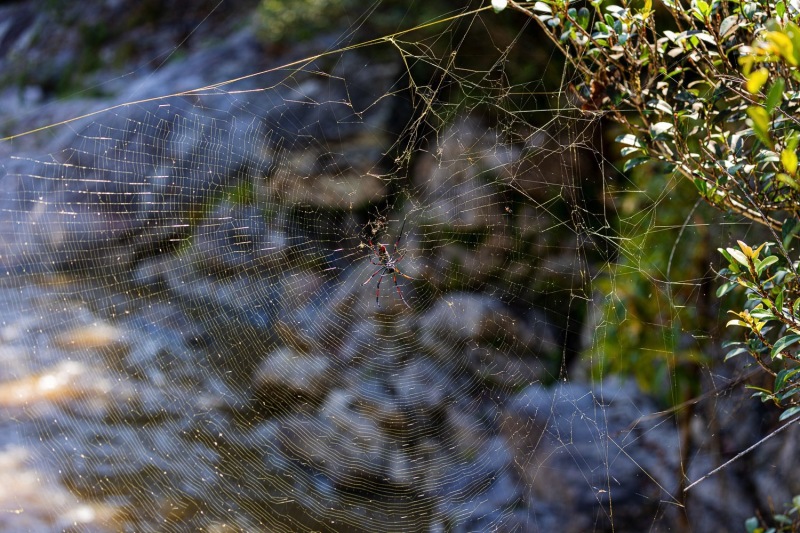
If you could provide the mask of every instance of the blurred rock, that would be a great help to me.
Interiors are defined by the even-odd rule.
[[[0,383],[0,408],[12,408],[17,411],[23,408],[33,410],[38,407],[46,409],[48,403],[63,404],[70,403],[85,410],[94,409],[102,409],[109,402],[112,385],[108,380],[97,379],[97,369],[89,369],[85,365],[75,362],[65,361],[54,368],[48,369],[41,373],[16,380]]]
[[[557,516],[560,532],[579,532],[611,529],[627,531],[638,529],[640,525],[659,517],[658,528],[665,531],[672,527],[663,521],[663,505],[678,505],[675,496],[679,486],[679,444],[675,431],[655,419],[640,420],[641,414],[655,412],[655,406],[631,384],[626,385],[612,379],[602,385],[601,394],[581,384],[559,384],[550,391],[536,384],[520,392],[504,410],[503,434],[510,440],[515,465],[523,482],[529,504],[533,509],[544,504]]]
[[[376,421],[362,413],[352,396],[341,390],[336,390],[329,394],[317,417],[299,414],[283,417],[279,436],[282,447],[288,455],[296,460],[309,463],[332,480],[337,487],[344,489],[362,489],[369,486],[374,490],[380,483],[389,481],[390,459],[395,456],[392,452],[392,440],[386,436]]]
[[[773,438],[757,448],[752,454],[752,458],[747,458],[747,465],[737,465],[736,469],[745,468],[752,472],[770,472],[770,475],[754,476],[754,482],[762,508],[769,508],[774,506],[777,511],[783,511],[782,505],[790,502],[794,496],[800,495],[800,483],[795,474],[800,466],[800,459],[796,452],[797,439],[800,438],[800,426],[794,422],[794,427],[787,429],[783,438]],[[774,426],[774,430],[781,426]]]
[[[295,402],[320,401],[326,396],[333,385],[334,376],[329,358],[310,354],[301,354],[289,348],[281,348],[271,353],[262,361],[253,378],[254,385],[265,402],[279,402],[285,410],[288,404]]]
[[[63,349],[74,350],[101,349],[108,351],[126,351],[128,343],[125,339],[126,332],[120,328],[104,322],[99,321],[91,325],[77,327],[58,335],[55,339],[55,345]]]
[[[420,188],[421,202],[428,207],[425,212],[431,223],[465,231],[476,231],[504,224],[504,205],[486,201],[496,190],[495,181],[499,175],[508,178],[516,152],[507,144],[503,143],[498,133],[475,120],[465,118],[456,121],[440,135],[436,149],[424,153],[418,163],[414,175]]]
[[[28,465],[30,461],[29,454],[22,448],[11,448],[0,451],[0,507],[3,511],[0,515],[0,530],[26,532],[67,531],[74,529],[90,533],[118,531],[119,524],[115,521],[122,518],[123,510],[111,505],[82,502],[68,491],[66,487],[57,484]]]
[[[550,368],[553,363],[552,335],[544,323],[534,328],[497,301],[483,295],[463,293],[452,293],[437,302],[435,306],[418,320],[419,342],[435,359],[446,361],[455,360],[465,365],[478,377],[486,382],[501,385],[504,390],[515,390],[523,386],[550,378]]]

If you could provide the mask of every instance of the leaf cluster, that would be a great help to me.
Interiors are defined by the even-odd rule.
[[[746,328],[745,340],[729,344],[728,358],[747,352],[774,380],[773,390],[757,389],[757,396],[788,408],[783,417],[800,412],[800,380],[798,348],[800,344],[800,298],[797,279],[798,263],[789,257],[790,244],[799,229],[800,185],[797,150],[800,143],[800,6],[783,0],[661,0],[668,22],[658,21],[652,0],[639,3],[565,0],[540,0],[534,3],[509,2],[510,6],[534,19],[564,54],[583,80],[575,90],[583,111],[607,115],[623,126],[624,133],[616,137],[625,172],[646,163],[660,162],[659,171],[679,175],[691,181],[705,202],[723,211],[740,215],[769,227],[779,246],[766,243],[754,249],[744,243],[720,251],[729,264],[720,274],[726,281],[717,293],[720,297],[736,287],[744,288],[748,301],[728,324]]]
[[[718,273],[726,280],[718,289],[717,296],[721,297],[739,286],[745,290],[747,300],[743,310],[728,312],[734,316],[726,325],[744,327],[744,340],[725,343],[727,360],[747,353],[768,374],[775,378],[772,390],[750,386],[755,391],[755,396],[787,409],[781,414],[781,420],[800,412],[800,281],[798,277],[799,261],[791,262],[785,253],[785,247],[766,242],[754,249],[740,240],[738,246],[719,250],[729,264]],[[791,235],[786,235],[785,240],[791,239]]]
[[[745,525],[745,529],[747,533],[785,533],[796,532],[800,526],[800,496],[795,496],[790,503],[786,505],[787,511],[780,513],[773,513],[767,520],[756,517],[752,517],[746,520]]]
[[[779,229],[785,216],[795,217],[800,205],[800,187],[797,176],[797,150],[800,128],[796,115],[800,101],[800,30],[796,24],[799,14],[795,5],[773,0],[716,1],[693,0],[688,5],[675,0],[662,0],[670,24],[656,23],[656,9],[650,0],[637,7],[624,1],[608,4],[595,0],[586,5],[568,0],[541,0],[534,3],[509,3],[537,21],[583,78],[574,91],[582,110],[607,115],[625,127],[626,133],[617,137],[626,170],[655,160],[693,182],[705,202]]]

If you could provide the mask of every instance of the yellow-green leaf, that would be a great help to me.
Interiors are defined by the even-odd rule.
[[[742,251],[745,255],[746,257],[751,258],[753,257],[754,253],[753,249],[748,245],[742,241],[737,239],[737,243]]]
[[[793,176],[795,175],[797,170],[798,164],[798,158],[796,153],[794,150],[784,149],[781,153],[781,162],[785,171],[789,174]]]
[[[732,319],[726,323],[726,327],[734,326],[749,327],[749,325],[742,321],[737,319]]]
[[[787,174],[783,173],[779,173],[775,176],[777,181],[792,188],[792,189],[800,191],[800,184],[797,183],[797,181]]]
[[[793,44],[794,60],[794,64],[796,65],[800,64],[800,28],[793,22],[789,21],[784,26],[783,30],[790,39]]]
[[[733,248],[729,248],[725,251],[727,251],[729,255],[739,263],[744,266],[749,268],[749,263],[746,255],[739,251]]]
[[[791,38],[782,31],[767,31],[764,37],[768,46],[769,52],[782,57],[789,65],[796,66],[798,65],[794,52],[794,47]]]
[[[784,140],[787,149],[794,151],[796,150],[800,141],[800,136],[797,131],[790,131],[786,136]]]
[[[746,86],[747,90],[752,94],[757,94],[766,82],[768,78],[769,73],[767,69],[762,68],[753,72],[749,75],[747,79]]]
[[[772,149],[773,145],[772,141],[769,135],[770,118],[768,113],[763,107],[757,106],[751,106],[747,108],[747,113],[751,120],[753,131],[761,142],[768,148]]]

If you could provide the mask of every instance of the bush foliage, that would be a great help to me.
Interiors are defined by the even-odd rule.
[[[585,112],[601,113],[619,123],[625,131],[616,137],[627,172],[645,163],[660,162],[659,171],[681,176],[693,184],[702,199],[713,207],[754,221],[769,229],[770,241],[751,245],[741,242],[720,251],[728,265],[719,274],[725,280],[717,292],[719,297],[735,289],[743,289],[747,299],[741,309],[733,309],[729,325],[744,328],[743,340],[727,344],[727,357],[749,356],[773,381],[772,389],[757,388],[756,395],[785,409],[784,419],[800,411],[800,284],[795,239],[799,229],[800,183],[797,152],[800,130],[797,111],[800,104],[800,3],[777,0],[710,1],[692,0],[690,4],[673,0],[629,2],[547,0],[523,3],[508,1],[507,6],[534,19],[558,47],[583,80],[574,90],[577,102]]]

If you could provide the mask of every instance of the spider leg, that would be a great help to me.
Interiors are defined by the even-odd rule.
[[[376,303],[379,307],[379,298],[380,286],[382,279],[384,276],[382,273],[378,280],[376,291]]]
[[[395,268],[395,273],[407,279],[416,281],[417,279],[404,274]]]
[[[399,296],[403,302],[407,307],[411,308],[411,307],[405,299],[402,293],[400,288],[397,283],[397,274],[400,272],[395,271],[395,275],[393,277],[394,284],[396,289]]]
[[[367,284],[370,281],[382,270],[384,270],[385,267],[381,266],[381,268],[380,268],[373,273],[363,284],[362,282],[362,286]]]
[[[376,257],[380,258],[381,257],[377,246],[374,245],[369,238],[368,243],[371,250],[372,250]],[[371,261],[372,263],[372,259],[371,257]]]
[[[398,235],[398,237],[394,245],[394,250],[395,254],[397,252],[397,248],[399,244],[402,237],[403,233],[404,226],[406,221],[404,220],[403,225],[402,223],[401,229]]]

